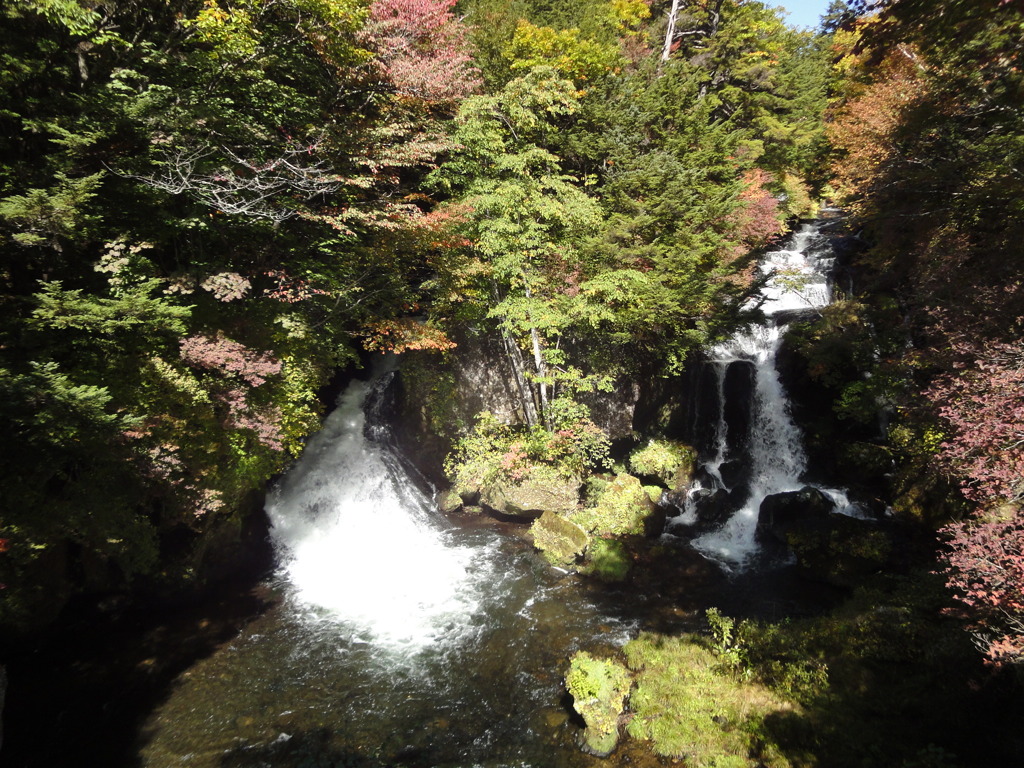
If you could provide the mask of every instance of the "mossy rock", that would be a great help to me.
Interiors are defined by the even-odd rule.
[[[531,468],[527,476],[518,481],[499,480],[481,490],[480,501],[483,505],[499,513],[512,516],[534,518],[547,511],[565,514],[574,510],[578,507],[581,482],[578,478],[566,478],[550,467],[538,465]]]
[[[629,456],[628,465],[631,472],[641,476],[655,478],[670,490],[683,490],[691,484],[696,468],[696,451],[690,446],[676,441],[653,439],[644,446],[633,451]]]
[[[463,507],[463,500],[459,494],[453,489],[438,492],[436,499],[436,503],[438,508],[442,513],[447,514],[454,513]]]
[[[644,535],[649,522],[654,516],[657,507],[651,500],[638,478],[621,472],[605,489],[595,507],[577,512],[570,518],[583,528],[598,536],[611,536]]]
[[[629,672],[624,665],[612,660],[599,659],[581,650],[572,657],[566,683],[569,692],[573,697],[573,707],[583,718],[587,726],[583,736],[583,747],[585,751],[603,757],[609,755],[614,749],[618,741],[619,723],[632,682]]]
[[[606,582],[614,583],[624,581],[628,575],[633,562],[632,557],[624,544],[620,540],[599,538],[592,541],[587,551],[587,563],[580,572]]]
[[[584,530],[570,521],[550,511],[545,511],[533,524],[530,529],[535,547],[541,550],[546,560],[554,566],[565,567],[573,565],[578,557],[586,551],[590,538]]]

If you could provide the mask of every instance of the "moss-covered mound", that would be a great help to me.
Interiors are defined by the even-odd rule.
[[[644,535],[648,521],[654,513],[656,507],[647,491],[638,478],[628,474],[622,473],[604,488],[595,507],[582,510],[572,515],[571,519],[581,527],[598,536]]]
[[[627,669],[615,661],[596,658],[583,650],[572,656],[569,673],[566,678],[566,685],[574,700],[574,708],[583,718],[587,726],[583,736],[585,750],[599,756],[609,755],[617,744],[620,718],[631,686],[631,679]]]
[[[629,667],[636,672],[636,688],[629,699],[634,715],[626,728],[631,737],[652,741],[653,750],[659,755],[684,760],[688,768],[781,768],[792,764],[766,735],[764,724],[768,715],[794,710],[793,706],[763,686],[738,679],[715,653],[688,637],[671,637],[644,633],[624,647]]]

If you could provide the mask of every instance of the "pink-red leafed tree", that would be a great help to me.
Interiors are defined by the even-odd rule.
[[[464,24],[450,12],[457,0],[375,0],[371,5],[369,19],[363,31],[365,40],[378,54],[378,64],[399,93],[432,102],[456,101],[474,92],[480,83],[478,71],[472,66]]]
[[[944,532],[950,537],[945,557],[947,581],[970,618],[973,631],[990,660],[995,664],[1024,663],[1024,514],[1020,505],[1024,497],[1024,342],[988,344],[983,348],[961,343],[955,351],[974,362],[964,364],[960,374],[942,378],[925,393],[948,425],[949,437],[942,445],[938,459],[946,471],[960,479],[964,496],[980,505],[975,518],[948,526]]]

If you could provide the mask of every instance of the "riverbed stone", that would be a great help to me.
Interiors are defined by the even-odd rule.
[[[566,683],[568,689],[573,698],[574,709],[582,716],[586,724],[582,744],[583,750],[600,757],[606,757],[613,751],[618,741],[619,723],[632,682],[630,674],[624,665],[612,660],[599,659],[584,651],[579,651],[572,657]]]
[[[533,537],[534,546],[541,551],[548,562],[559,567],[570,567],[586,550],[590,540],[588,534],[576,524],[565,518],[550,511],[545,511],[532,525],[530,531]]]
[[[482,505],[500,514],[516,517],[536,518],[546,511],[565,514],[575,510],[578,504],[581,481],[574,477],[568,478],[559,474],[552,468],[538,465],[532,468],[526,476],[518,481],[500,479],[481,489],[480,500]]]

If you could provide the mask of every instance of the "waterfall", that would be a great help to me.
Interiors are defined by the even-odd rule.
[[[476,580],[487,566],[483,553],[447,541],[445,521],[422,492],[405,476],[388,447],[380,442],[381,428],[373,424],[367,428],[364,406],[373,392],[372,384],[356,381],[343,394],[320,432],[312,438],[299,460],[270,495],[267,506],[281,576],[295,605],[312,618],[344,624],[365,641],[414,651],[466,624],[477,608]]]
[[[717,422],[704,470],[704,483],[697,481],[691,488],[683,515],[673,521],[671,531],[698,523],[700,491],[730,491],[737,508],[720,527],[695,538],[692,543],[698,550],[730,567],[743,567],[757,553],[756,528],[761,502],[769,495],[801,489],[808,463],[800,430],[793,421],[789,401],[776,368],[776,358],[788,319],[817,310],[832,301],[828,277],[834,257],[826,238],[821,235],[817,224],[806,224],[787,241],[785,248],[767,253],[759,266],[767,281],[756,301],[765,315],[765,321],[740,330],[731,339],[710,349],[708,356],[717,376]],[[745,435],[729,435],[726,377],[732,364],[752,365],[750,405]],[[838,512],[857,513],[841,490],[821,488],[836,503]],[[744,482],[737,480],[735,471],[725,476],[726,463],[741,465]]]

